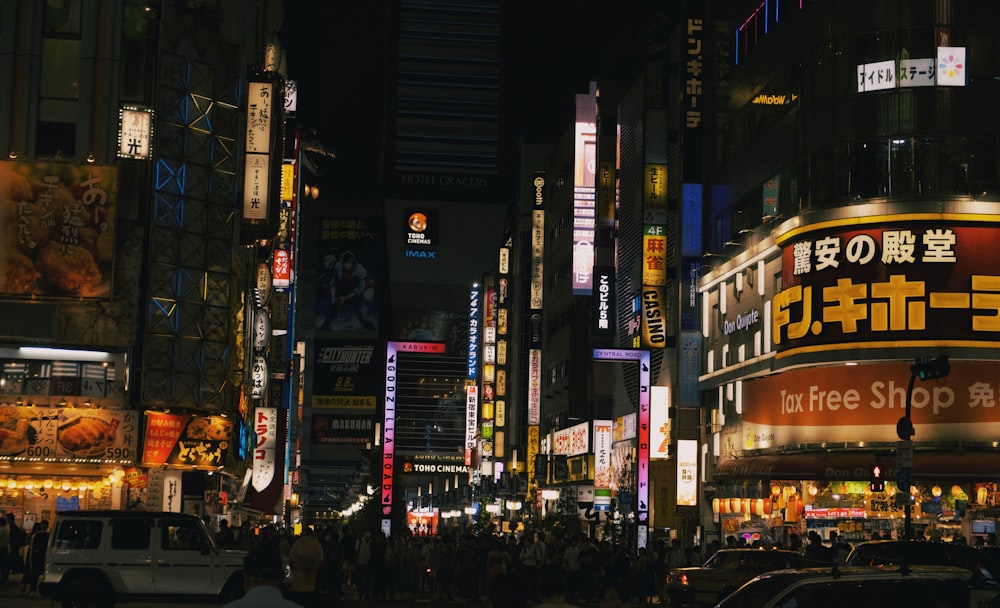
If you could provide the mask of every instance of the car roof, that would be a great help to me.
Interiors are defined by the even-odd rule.
[[[756,578],[772,577],[779,575],[789,576],[799,580],[819,579],[832,577],[837,578],[892,578],[902,575],[925,576],[929,575],[952,578],[968,578],[972,574],[966,569],[955,566],[916,565],[912,566],[893,564],[879,567],[838,565],[833,567],[814,567],[779,570],[762,574]]]

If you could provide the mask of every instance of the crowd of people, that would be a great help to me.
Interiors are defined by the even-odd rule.
[[[10,574],[21,574],[22,594],[32,598],[37,592],[38,581],[44,569],[45,556],[49,535],[49,520],[35,521],[29,531],[17,524],[13,513],[9,512],[0,519],[0,586],[10,583]]]
[[[494,608],[573,606],[575,602],[617,608],[657,603],[662,596],[662,582],[668,568],[702,564],[704,557],[696,548],[683,548],[678,540],[658,539],[635,554],[625,544],[593,540],[582,534],[563,537],[541,531],[514,535],[441,534],[434,536],[403,535],[387,537],[380,532],[358,532],[348,527],[314,527],[295,537],[270,527],[248,532],[222,523],[216,537],[218,545],[248,549],[256,555],[262,545],[289,564],[293,580],[283,582],[287,599],[289,590],[303,587],[295,571],[316,570],[305,586],[325,598],[378,599],[382,600],[428,598],[435,604],[462,603],[486,604]],[[294,600],[307,607],[301,597]],[[234,608],[251,604],[232,604]]]

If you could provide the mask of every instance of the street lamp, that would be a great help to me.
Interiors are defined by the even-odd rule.
[[[932,357],[925,355],[917,357],[911,368],[911,375],[907,389],[905,405],[905,414],[897,423],[897,435],[902,441],[897,453],[897,466],[898,470],[897,483],[901,488],[908,488],[912,486],[912,456],[913,452],[911,438],[915,433],[911,416],[912,394],[915,381],[918,377],[922,381],[947,377],[950,372],[950,366],[947,354],[943,354],[936,357]],[[912,522],[912,498],[907,492],[900,492],[897,496],[901,495],[904,501],[904,538],[909,539],[913,537]]]

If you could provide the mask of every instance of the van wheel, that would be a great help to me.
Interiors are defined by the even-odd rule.
[[[105,582],[95,577],[79,577],[67,583],[65,599],[63,603],[63,608],[112,608],[114,604],[110,590]]]

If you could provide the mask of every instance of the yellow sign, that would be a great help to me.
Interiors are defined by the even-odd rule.
[[[663,288],[644,285],[641,293],[642,323],[643,345],[649,348],[662,348],[666,347],[667,331],[667,313]]]
[[[666,286],[667,255],[667,246],[666,227],[659,225],[648,225],[644,227],[642,261],[642,285]]]
[[[292,201],[294,197],[295,179],[295,165],[290,163],[286,163],[281,166],[280,197],[282,201]]]
[[[667,204],[667,166],[660,164],[646,164],[645,166],[643,203],[646,210],[666,210]]]

